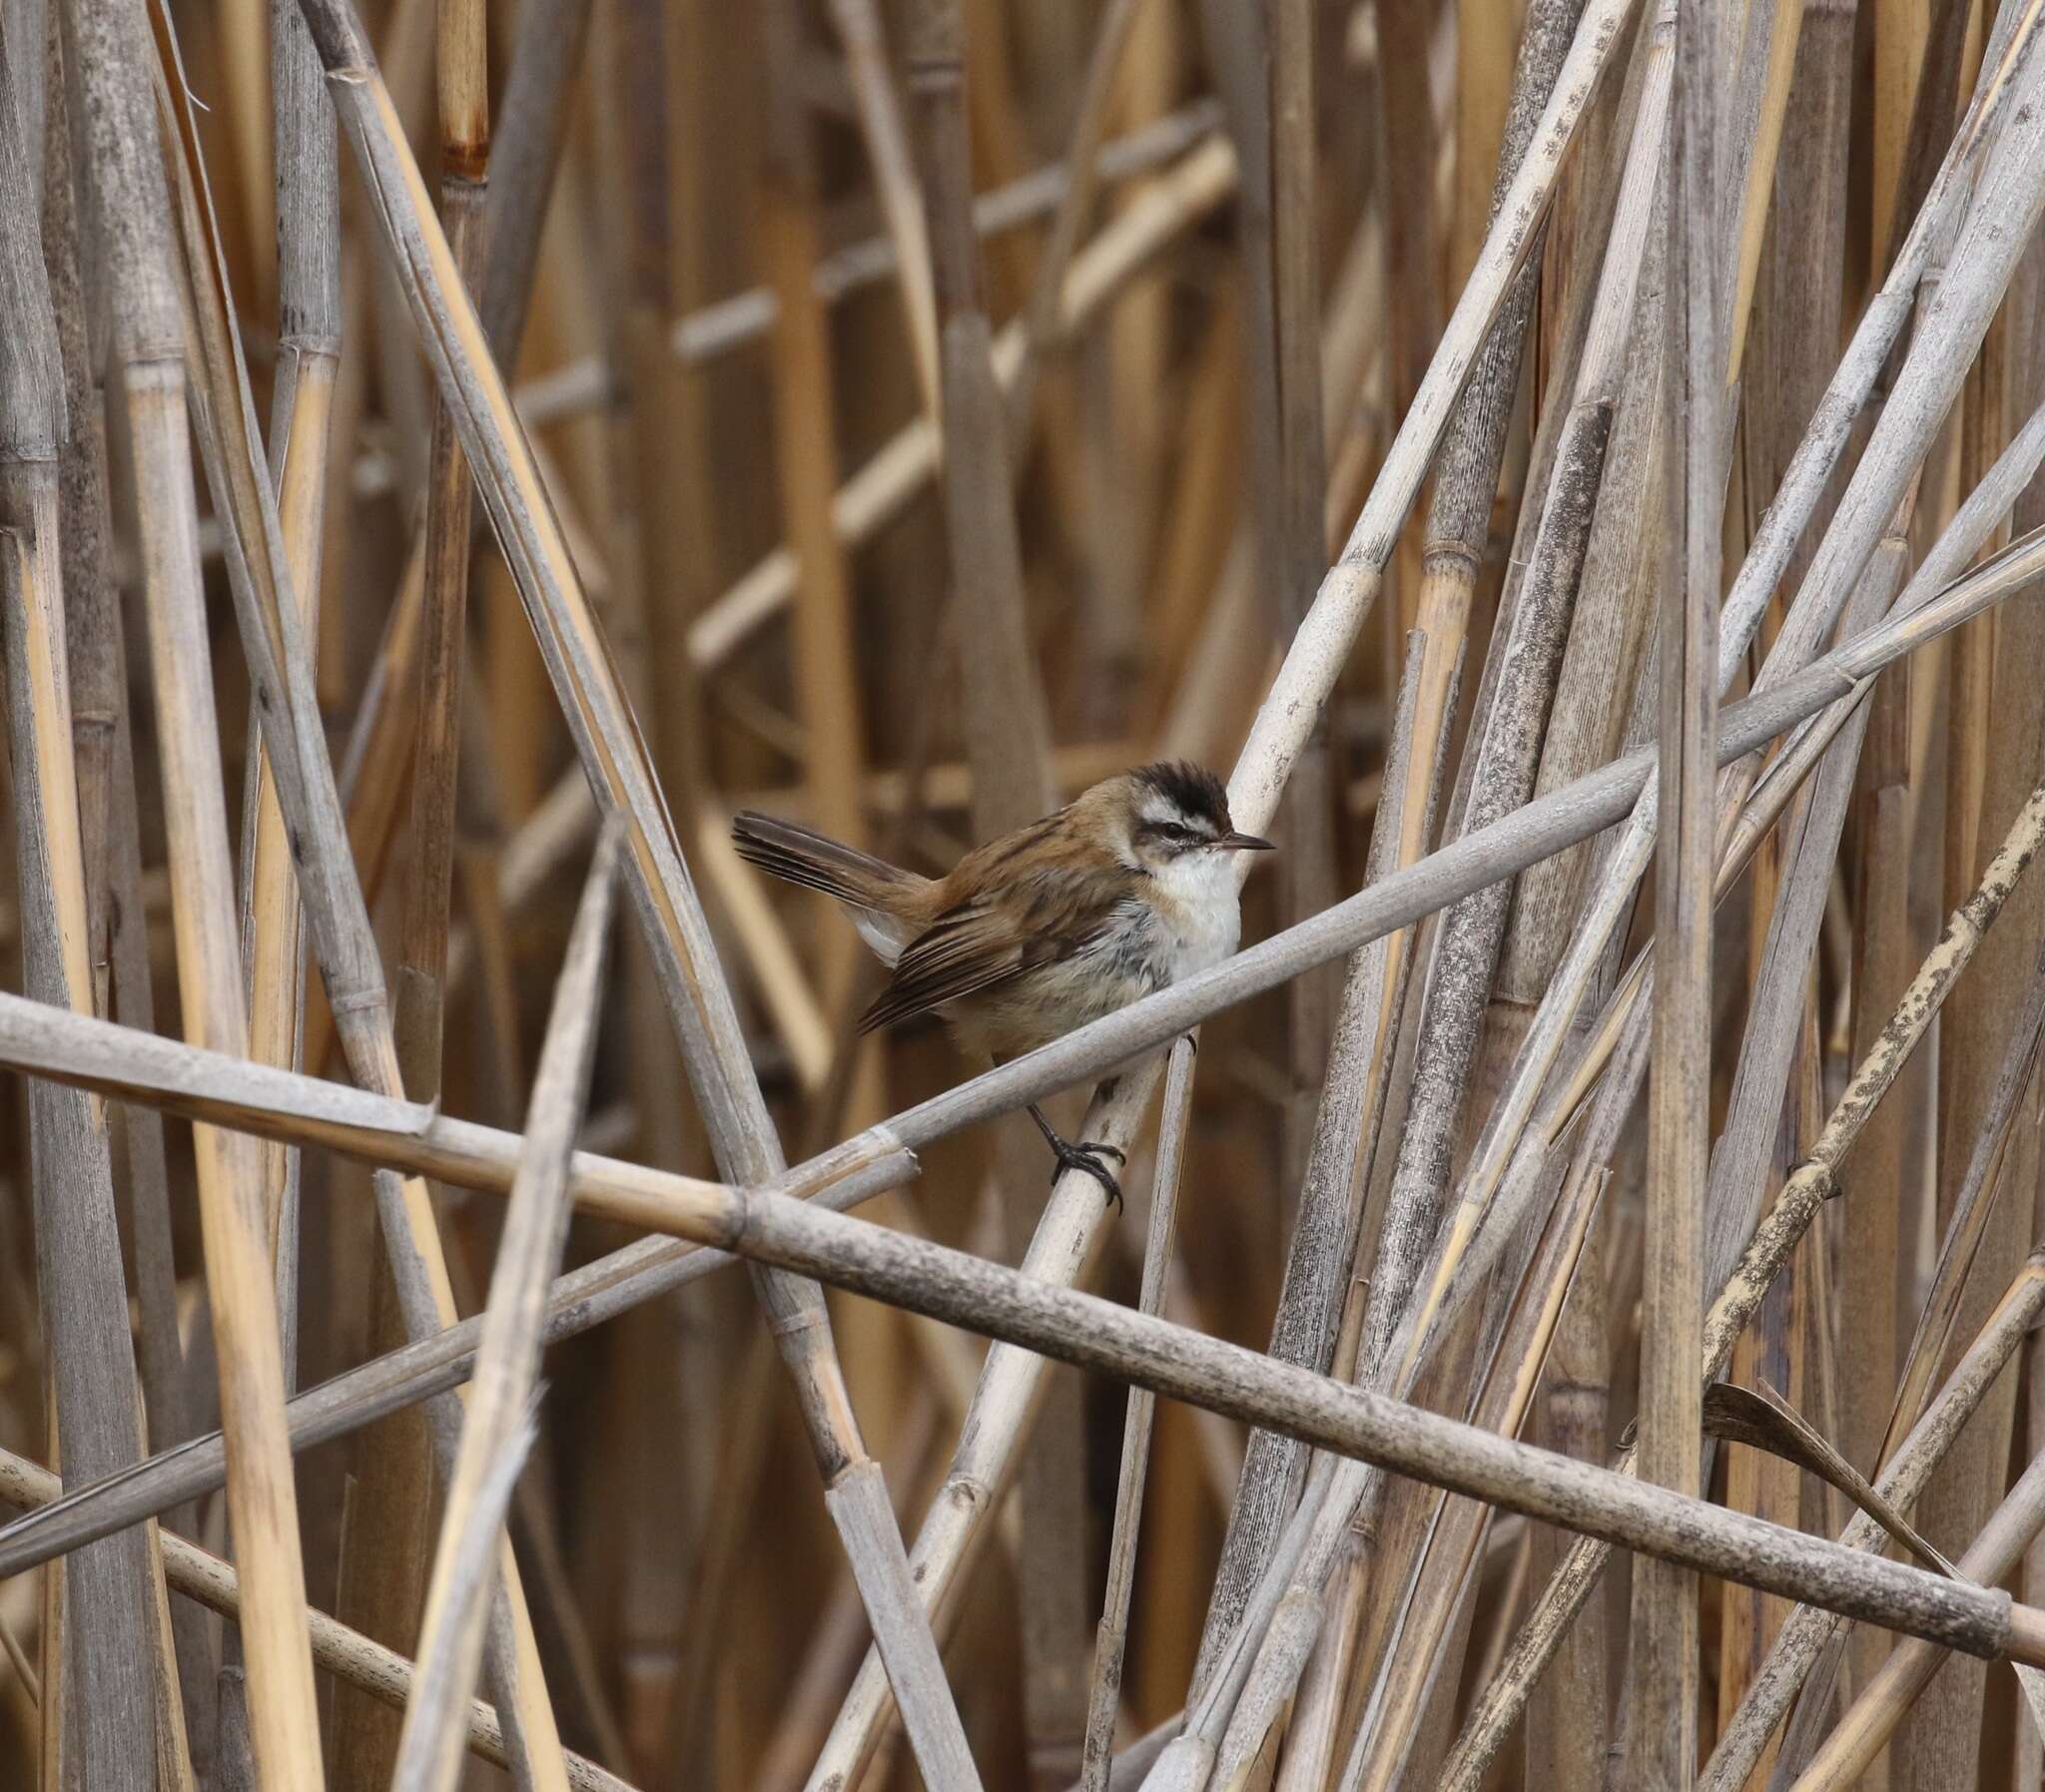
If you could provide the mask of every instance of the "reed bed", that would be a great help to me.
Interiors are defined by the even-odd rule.
[[[1096,7],[944,0],[0,0],[0,1786],[56,1791],[1051,1792],[2038,1791],[2045,1778],[2045,0],[1109,0]],[[882,976],[841,912],[740,858],[731,817],[764,809],[929,875],[1117,770],[1169,757],[1220,773],[1237,829],[1273,837],[1234,957],[1016,1058],[972,1064],[930,1023],[857,1031]],[[1050,1180],[1024,1104],[1119,1155],[1124,1204],[1069,1164]]]

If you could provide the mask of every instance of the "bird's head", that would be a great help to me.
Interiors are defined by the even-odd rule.
[[[1166,762],[1135,768],[1094,788],[1081,803],[1096,809],[1102,823],[1112,831],[1124,860],[1151,872],[1184,864],[1188,858],[1274,850],[1271,842],[1234,829],[1224,785],[1214,774],[1184,762]]]

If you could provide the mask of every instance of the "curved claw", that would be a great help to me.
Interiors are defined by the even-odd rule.
[[[1026,1109],[1052,1151],[1057,1164],[1052,1179],[1054,1185],[1058,1175],[1067,1170],[1075,1170],[1090,1176],[1100,1185],[1109,1201],[1119,1210],[1124,1204],[1118,1181],[1102,1160],[1111,1155],[1119,1165],[1127,1163],[1125,1153],[1112,1145],[1095,1142],[1072,1143],[1062,1138],[1050,1125],[1036,1105],[1032,1103]]]
[[[1116,1147],[1096,1142],[1069,1143],[1061,1140],[1055,1152],[1056,1164],[1052,1178],[1053,1184],[1065,1170],[1075,1170],[1092,1177],[1102,1188],[1107,1198],[1118,1211],[1123,1208],[1123,1196],[1117,1179],[1101,1159],[1111,1155],[1120,1163],[1126,1163],[1125,1154]]]

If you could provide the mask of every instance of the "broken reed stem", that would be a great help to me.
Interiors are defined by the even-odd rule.
[[[1946,1658],[1944,1652],[1905,1639],[1898,1644],[1826,1738],[1792,1788],[1792,1792],[1835,1792],[1854,1783],[1887,1741]],[[1991,1583],[2008,1575],[2045,1522],[2045,1453],[2039,1453],[1997,1505],[1955,1567],[1962,1583]]]
[[[567,1179],[574,1139],[586,1105],[615,890],[620,831],[614,823],[605,827],[573,925],[528,1109],[524,1154],[510,1191],[455,1465],[445,1493],[440,1534],[421,1627],[418,1689],[408,1707],[392,1783],[406,1792],[449,1792],[459,1766],[462,1731],[456,1720],[465,1710],[483,1651],[486,1605],[498,1582],[494,1568],[509,1491],[505,1464],[514,1476],[531,1440],[545,1290],[557,1271],[568,1223]]]
[[[216,713],[196,536],[195,492],[186,429],[183,328],[171,276],[170,216],[147,77],[150,52],[143,13],[131,0],[77,0],[65,7],[67,72],[76,85],[115,314],[114,344],[136,467],[135,492],[169,833],[183,1018],[189,1039],[246,1057],[249,1023],[241,988]],[[241,1137],[203,1126],[194,1129],[209,1298],[222,1368],[221,1399],[231,1451],[229,1504],[247,1586],[252,1729],[258,1761],[269,1785],[309,1792],[323,1781],[271,1259],[253,1196],[260,1171],[256,1154]]]

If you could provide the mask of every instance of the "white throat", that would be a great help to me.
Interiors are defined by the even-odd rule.
[[[1161,893],[1179,911],[1173,916],[1174,980],[1215,965],[1236,951],[1240,929],[1238,892],[1232,853],[1201,851],[1182,855],[1157,867],[1153,875]]]

